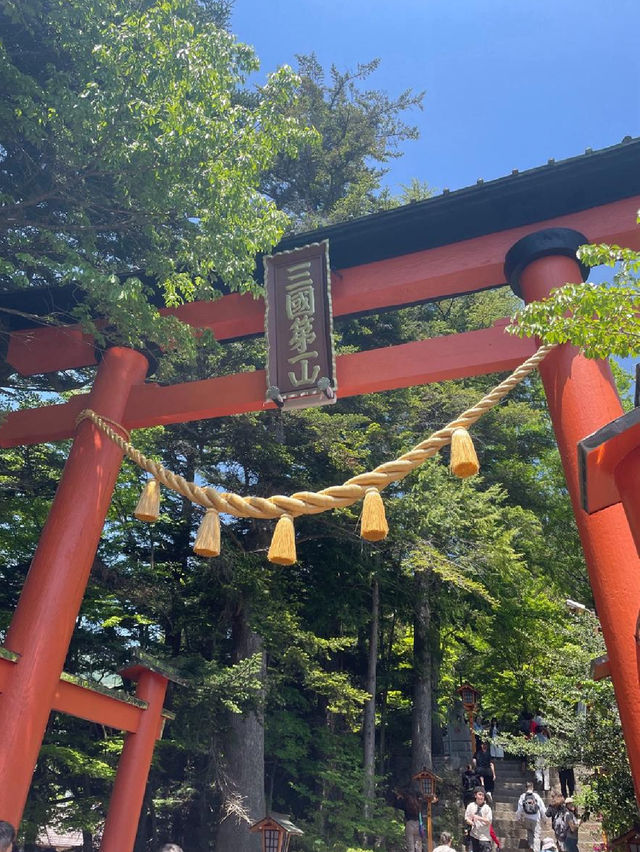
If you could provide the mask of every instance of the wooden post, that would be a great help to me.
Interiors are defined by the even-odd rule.
[[[432,820],[432,800],[429,796],[428,800],[427,815],[427,844],[428,852],[433,852]]]
[[[0,818],[17,826],[21,818],[50,711],[83,597],[122,458],[122,451],[87,420],[80,424],[4,645],[19,656],[0,697]],[[99,368],[87,405],[103,416],[117,420],[122,418],[132,386],[145,380],[147,359],[132,349],[114,348],[107,351]]]
[[[563,345],[551,352],[540,365],[540,371],[582,543],[597,611],[608,652],[611,674],[635,786],[636,798],[640,804],[640,689],[638,677],[638,645],[636,639],[636,624],[640,610],[640,561],[622,506],[618,504],[589,515],[582,509],[578,476],[577,445],[584,438],[623,413],[608,363],[584,358],[575,347]],[[582,235],[562,227],[532,234],[515,244],[508,254],[505,269],[507,279],[526,302],[544,299],[554,287],[582,280],[583,271],[575,258],[576,247],[589,241]],[[637,502],[640,498],[636,490],[633,500]]]
[[[155,743],[161,732],[163,706],[168,680],[163,674],[143,669],[139,674],[136,696],[147,702],[148,706],[143,714],[136,732],[127,734],[119,763],[100,848],[101,852],[132,852],[135,840]]]

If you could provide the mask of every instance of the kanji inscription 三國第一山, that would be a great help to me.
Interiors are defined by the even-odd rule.
[[[268,346],[268,387],[267,398],[277,402],[282,407],[298,407],[335,402],[335,366],[332,339],[332,325],[328,252],[328,241],[265,257],[266,311],[266,330]]]
[[[321,366],[313,361],[318,358],[318,351],[309,348],[317,338],[313,326],[315,310],[314,287],[310,272],[311,262],[305,261],[285,268],[287,277],[286,292],[286,314],[290,324],[289,329],[291,336],[289,340],[289,349],[296,353],[287,359],[292,368],[287,374],[291,382],[295,387],[317,382]],[[314,364],[309,375],[310,363]]]

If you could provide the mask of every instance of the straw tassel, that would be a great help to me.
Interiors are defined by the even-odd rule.
[[[207,557],[217,557],[220,553],[220,525],[219,514],[214,508],[208,508],[199,527],[193,549],[198,556]]]
[[[479,463],[471,437],[465,428],[460,427],[454,430],[451,437],[451,450],[450,469],[453,474],[460,478],[466,478],[477,474],[479,470]]]
[[[379,541],[387,537],[389,528],[386,518],[384,503],[378,489],[374,487],[371,487],[366,490],[363,503],[361,521],[361,537],[369,541]]]
[[[293,565],[296,561],[295,532],[293,518],[290,514],[283,514],[279,519],[276,525],[268,554],[268,560],[273,563],[283,565]]]
[[[147,481],[145,485],[133,515],[139,520],[149,522],[153,522],[157,521],[159,516],[160,496],[160,488],[158,480],[155,477]]]

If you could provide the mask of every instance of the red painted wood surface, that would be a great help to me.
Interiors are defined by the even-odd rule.
[[[504,321],[489,328],[341,356],[337,358],[338,396],[342,397],[496,372],[512,370],[534,353],[536,346],[531,340],[523,340],[504,333]],[[140,385],[133,389],[121,422],[128,429],[211,418],[275,407],[271,402],[265,406],[266,378],[263,370],[164,387],[154,384]],[[9,447],[64,439],[73,436],[76,417],[82,409],[90,406],[89,395],[76,395],[67,403],[34,409],[11,412],[0,428],[0,446]]]
[[[133,732],[137,730],[140,716],[144,709],[117,697],[61,679],[54,693],[52,709],[105,726],[126,731]],[[4,691],[10,679],[11,668],[17,663],[0,657],[0,693]]]
[[[52,709],[61,712],[99,724],[128,732],[135,732],[138,728],[142,714],[145,712],[142,708],[110,695],[61,679],[53,696]]]
[[[608,424],[599,432],[590,437],[588,450],[585,450],[585,443],[581,447],[581,471],[584,487],[584,508],[589,514],[619,502],[621,498],[616,482],[616,471],[633,450],[640,445],[640,409],[635,408]],[[599,441],[599,445],[593,446]]]
[[[620,495],[625,514],[635,542],[637,552],[640,553],[640,443],[633,450],[622,459],[616,468],[614,473],[616,486]],[[637,614],[637,618],[640,618],[640,609]],[[639,659],[639,673],[640,671],[640,657]]]
[[[335,271],[332,277],[333,310],[336,317],[426,301],[497,286],[504,284],[503,264],[506,252],[518,239],[539,228],[561,226],[579,230],[594,242],[611,242],[640,250],[640,230],[636,225],[636,212],[640,204],[640,197],[634,197],[569,215],[460,242],[365,265]],[[19,372],[24,375],[96,364],[92,342],[75,327],[32,329],[12,333],[6,360]],[[194,327],[211,329],[219,341],[260,334],[264,331],[264,302],[247,295],[232,294],[214,302],[198,302],[162,312],[176,315]]]
[[[11,668],[15,665],[15,663],[0,656],[0,693],[3,692],[9,679],[10,675]]]
[[[623,413],[608,363],[585,359],[574,347],[564,345],[550,353],[539,367],[544,387],[586,560],[590,581],[608,652],[610,669],[636,789],[636,798],[640,801],[640,690],[638,674],[638,647],[635,639],[636,623],[640,610],[640,560],[622,506],[617,504],[590,516],[582,509],[578,473],[577,446],[580,441]],[[570,257],[546,257],[534,261],[523,272],[519,283],[526,302],[544,298],[552,288],[578,276],[577,265]]]
[[[168,680],[156,672],[144,671],[138,682],[136,696],[147,702],[148,708],[141,717],[137,732],[126,735],[122,753],[119,762],[101,844],[101,852],[132,852],[134,844],[155,743],[162,726],[162,711]]]
[[[19,824],[42,740],[86,587],[122,457],[121,451],[89,422],[80,425],[27,577],[5,641],[6,648],[21,656],[11,669],[0,697],[0,779],[0,819]],[[146,358],[131,350],[116,348],[108,351],[100,366],[89,401],[98,412],[117,420],[122,418],[131,387],[143,381],[147,368]]]

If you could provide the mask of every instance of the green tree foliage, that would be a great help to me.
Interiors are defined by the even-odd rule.
[[[362,84],[379,67],[378,59],[343,72],[332,66],[328,75],[314,56],[298,56],[298,71],[301,81],[300,94],[291,112],[298,122],[316,128],[318,136],[304,147],[295,159],[286,152],[281,154],[263,182],[263,191],[288,213],[294,230],[306,229],[363,215],[397,204],[381,186],[381,181],[388,170],[384,165],[401,155],[401,142],[417,138],[417,129],[404,121],[401,115],[411,108],[421,107],[422,95],[408,90],[393,98],[381,91],[363,89]],[[426,187],[415,180],[405,192],[425,198]]]
[[[76,282],[85,292],[87,303],[71,312],[92,325],[91,319],[101,315],[113,326],[111,336],[139,346],[150,339],[166,344],[168,338],[187,346],[192,338],[173,320],[161,319],[149,299],[151,284],[162,304],[215,296],[218,278],[232,289],[253,289],[254,254],[275,244],[285,228],[286,216],[258,190],[261,176],[281,153],[293,158],[306,134],[291,111],[298,79],[286,67],[273,74],[248,104],[240,97],[247,75],[258,67],[255,54],[215,22],[225,7],[188,0],[137,3],[100,0],[61,2],[42,0],[26,4],[4,0],[0,5],[0,124],[0,196],[3,202],[0,223],[0,281],[5,289]]]

